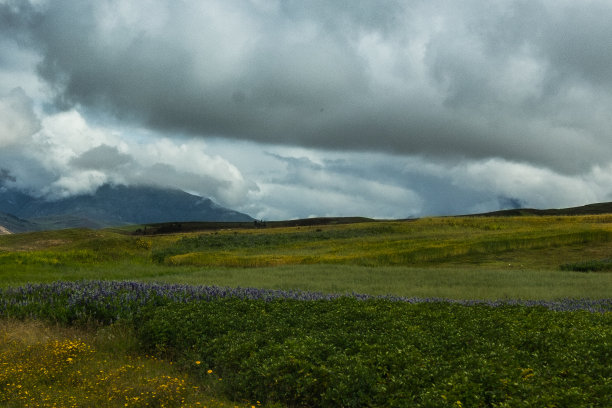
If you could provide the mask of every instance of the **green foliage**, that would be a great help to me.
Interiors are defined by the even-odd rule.
[[[37,293],[5,304],[11,317],[43,319],[95,329],[102,336],[113,338],[106,350],[144,350],[175,359],[175,364],[224,392],[227,398],[300,406],[413,406],[417,407],[612,406],[612,313],[554,312],[539,307],[474,305],[470,307],[446,303],[413,304],[374,300],[362,301],[345,298],[332,301],[264,301],[230,299],[182,303],[154,296],[142,302],[129,289],[95,306],[83,301],[95,295],[58,298]],[[571,272],[610,266],[611,216],[583,217],[457,217],[424,219],[410,222],[381,222],[243,230],[137,237],[111,231],[71,230],[0,236],[0,286],[56,280],[105,279],[128,279],[343,292],[472,299],[528,298],[533,299],[572,297],[610,298],[610,274],[584,274]],[[15,354],[15,358],[30,361],[27,355]],[[115,326],[99,326],[114,320]]]
[[[170,305],[150,310],[139,318],[137,328],[140,339],[149,350],[174,357],[183,366],[193,368],[193,361],[202,361],[201,376],[207,376],[205,369],[211,368],[222,378],[225,392],[229,397],[265,401],[278,401],[291,406],[431,406],[456,406],[458,400],[464,406],[609,406],[612,402],[612,368],[609,363],[612,358],[612,315],[583,312],[552,312],[541,308],[472,306],[468,307],[441,303],[415,305],[378,300],[362,301],[344,298],[333,301],[255,301],[231,300]]]
[[[609,259],[612,229],[611,216],[585,216],[580,217],[454,217],[421,219],[412,221],[380,221],[359,223],[234,230],[221,229],[217,231],[163,235],[131,236],[118,230],[65,230],[0,236],[0,287],[35,282],[88,279],[130,279],[282,289],[302,289],[338,293],[357,291],[363,293],[404,295],[408,296],[492,299],[499,298],[519,298],[607,297],[612,289],[612,281],[602,274],[559,273],[559,265],[576,263],[586,259]]]
[[[573,263],[569,263],[561,265],[560,269],[566,271],[589,272],[608,271],[612,271],[612,258],[605,258],[607,259],[595,260],[584,261]]]

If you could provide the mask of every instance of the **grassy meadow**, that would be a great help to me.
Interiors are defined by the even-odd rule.
[[[334,293],[358,292],[362,293],[464,299],[596,297],[607,297],[612,291],[610,275],[573,270],[570,265],[604,260],[612,256],[612,215],[561,217],[463,217],[422,219],[413,221],[386,221],[288,228],[234,229],[147,236],[134,236],[123,230],[62,230],[0,236],[0,287],[60,280],[103,279],[126,279],[196,284],[310,290]]]
[[[96,230],[72,229],[0,236],[0,406],[15,406],[473,406],[611,406],[612,389],[612,215],[581,216],[447,217],[400,221],[377,221],[256,228],[245,225],[224,225],[218,229],[160,234],[142,234],[142,227]],[[192,293],[200,284],[217,288],[204,297]],[[258,288],[237,293],[222,288]],[[577,306],[583,300],[599,306]]]

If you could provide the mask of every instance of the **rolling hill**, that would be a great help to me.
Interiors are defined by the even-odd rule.
[[[530,215],[543,216],[555,216],[588,215],[607,214],[612,212],[612,202],[606,202],[602,203],[595,203],[582,206],[557,209],[543,209],[523,208],[503,210],[479,214],[476,215],[480,216],[526,216]]]

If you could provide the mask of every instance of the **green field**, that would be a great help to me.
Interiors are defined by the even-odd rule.
[[[232,229],[164,235],[136,236],[120,230],[64,230],[0,236],[0,287],[59,280],[100,279],[129,279],[200,284],[312,290],[333,293],[354,292],[463,299],[531,298],[546,299],[577,297],[603,298],[612,293],[612,281],[607,273],[587,273],[562,266],[590,262],[600,262],[612,256],[612,215],[568,217],[435,218],[398,222],[370,222],[306,227],[251,229]]]
[[[607,306],[612,293],[612,215],[583,216],[447,217],[400,221],[359,220],[296,226],[270,223],[264,228],[225,224],[188,232],[143,234],[144,227],[98,230],[63,230],[0,236],[0,325],[0,402],[6,406],[26,406],[26,395],[36,395],[60,406],[256,406],[608,406],[612,404],[612,324],[610,312],[562,311],[527,305],[499,306],[452,303],[448,300],[524,300],[570,302],[574,299],[600,300]],[[122,292],[94,307],[68,293],[47,304],[50,294],[16,295],[11,289],[29,284],[84,280],[199,285],[319,292],[325,294],[366,294],[428,299],[427,304],[381,300],[354,301],[346,298],[319,301],[224,299],[178,303],[159,296],[118,308],[117,299],[130,297]],[[38,361],[60,354],[56,374],[41,376]],[[104,402],[90,392],[104,378]]]

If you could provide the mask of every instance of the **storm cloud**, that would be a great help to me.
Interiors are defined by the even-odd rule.
[[[359,215],[387,218],[477,212],[517,206],[562,207],[612,199],[612,3],[605,0],[507,0],[501,1],[403,0],[299,1],[295,0],[167,1],[0,0],[0,168],[6,170],[4,182],[51,197],[87,192],[104,183],[169,185],[210,197],[259,218],[290,218],[314,215]]]
[[[75,110],[46,115],[42,119],[33,111],[32,102],[19,88],[4,96],[0,95],[0,118],[6,118],[0,140],[0,186],[7,185],[37,196],[45,196],[50,199],[92,192],[105,183],[121,184],[170,186],[212,198],[227,205],[240,203],[249,189],[257,187],[245,181],[236,167],[221,157],[207,154],[206,144],[200,140],[179,139],[173,140],[161,137],[141,137],[135,140],[114,129],[90,124]]]
[[[55,103],[64,108],[80,105],[96,109],[164,131],[179,131],[201,136],[216,136],[269,143],[328,149],[376,151],[483,159],[494,157],[531,163],[566,173],[579,173],[608,162],[612,152],[611,134],[612,38],[612,3],[594,0],[586,4],[563,0],[505,1],[352,1],[348,2],[300,1],[241,1],[177,2],[166,0],[85,2],[78,0],[60,0],[20,6],[0,5],[7,30],[40,54],[39,74],[55,91]]]

